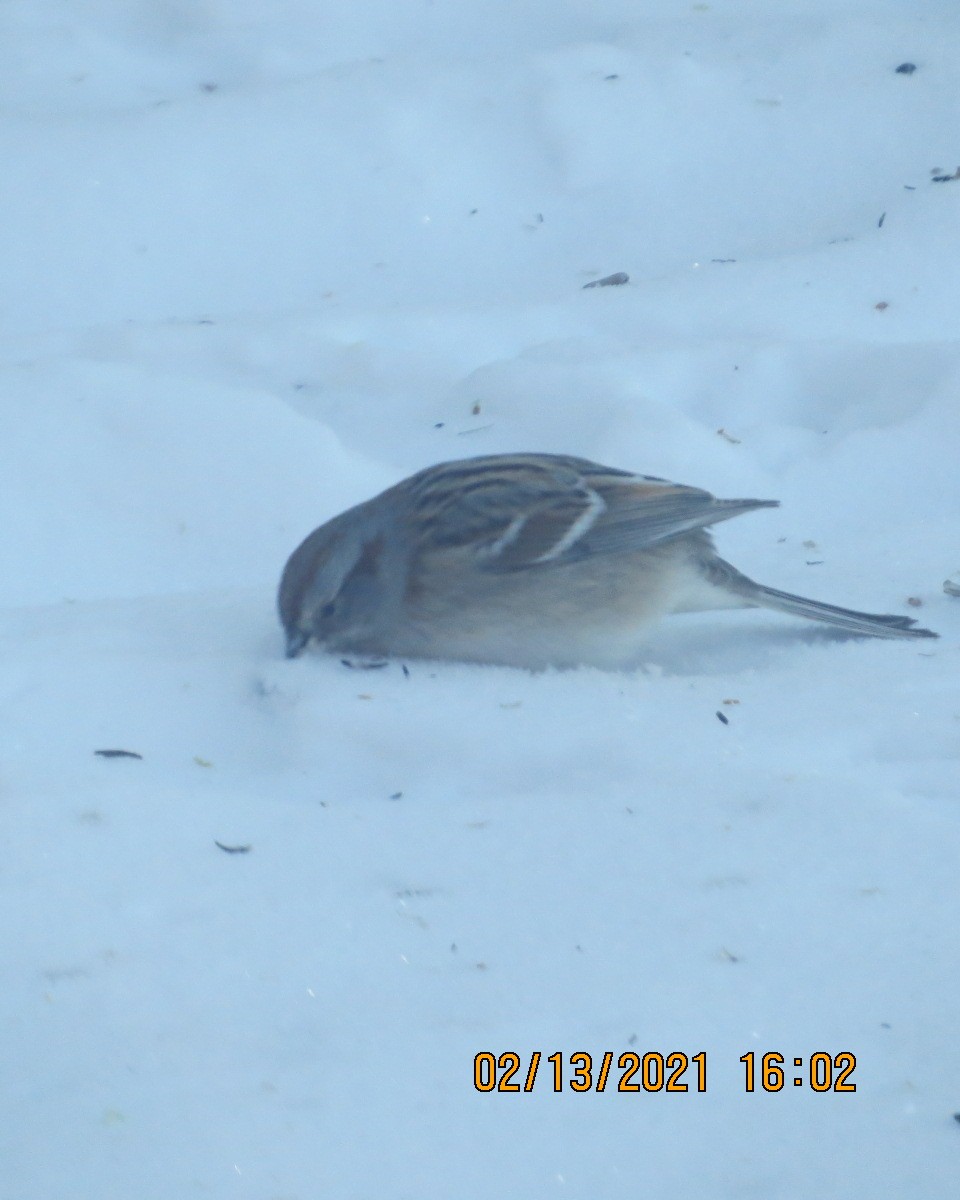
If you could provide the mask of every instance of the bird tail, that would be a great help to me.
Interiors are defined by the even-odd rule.
[[[759,603],[763,606],[810,619],[821,621],[855,634],[887,638],[922,638],[939,637],[936,633],[925,628],[917,627],[914,619],[898,615],[864,613],[820,602],[760,585],[755,585]]]
[[[866,613],[828,604],[771,588],[754,582],[724,561],[718,559],[715,566],[711,563],[709,572],[713,582],[739,595],[748,604],[765,607],[828,624],[853,634],[885,638],[936,638],[938,634],[925,628],[917,627],[914,619],[899,615]]]

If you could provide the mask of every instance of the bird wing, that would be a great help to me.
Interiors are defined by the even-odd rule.
[[[606,505],[590,529],[586,530],[578,545],[581,552],[588,554],[618,552],[644,548],[734,517],[757,508],[779,506],[777,501],[746,499],[722,500],[701,489],[638,477],[626,484],[615,482],[599,490]]]
[[[472,548],[479,564],[488,569],[509,571],[568,561],[586,556],[641,549],[756,508],[775,505],[776,501],[718,500],[706,491],[605,467],[582,459],[544,455],[511,455],[472,459],[442,465],[423,472],[413,485],[415,517],[430,549]]]

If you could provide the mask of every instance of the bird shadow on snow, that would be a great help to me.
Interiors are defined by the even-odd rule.
[[[787,665],[798,648],[867,640],[861,636],[825,626],[798,626],[786,622],[770,624],[752,614],[713,614],[709,617],[674,616],[663,621],[637,658],[637,667],[680,676],[721,675]]]
[[[718,676],[789,667],[795,660],[794,652],[804,648],[874,640],[825,625],[798,626],[774,623],[766,624],[746,616],[739,620],[724,614],[719,620],[716,614],[711,617],[669,617],[659,625],[631,663],[611,673],[641,674],[648,673],[679,677]],[[362,656],[330,655],[354,670],[403,664],[403,659],[366,659]],[[442,669],[443,664],[432,660],[408,660],[411,667],[427,665],[432,669]],[[523,668],[494,667],[498,669],[528,674]],[[583,668],[557,668],[561,675]],[[321,651],[314,648],[310,656],[328,657]],[[278,665],[283,672],[289,664],[281,658]],[[278,689],[271,685],[266,690],[271,693]],[[265,685],[260,681],[261,695]]]

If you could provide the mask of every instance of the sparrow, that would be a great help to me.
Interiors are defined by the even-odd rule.
[[[589,665],[615,670],[638,661],[652,624],[669,613],[763,606],[826,624],[854,635],[903,639],[938,637],[906,616],[870,614],[820,602],[756,583],[718,555],[708,528],[745,512],[779,505],[776,500],[718,499],[704,490],[563,455],[527,453],[486,456],[443,463],[419,472],[326,522],[307,536],[287,561],[279,586],[278,606],[289,658],[297,655],[312,641],[337,654],[460,660],[535,669]]]

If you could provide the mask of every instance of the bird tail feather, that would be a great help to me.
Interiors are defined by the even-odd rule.
[[[707,572],[712,582],[741,597],[746,604],[766,607],[808,619],[819,621],[854,634],[884,638],[934,638],[940,636],[927,628],[917,627],[915,619],[895,614],[871,614],[828,604],[758,584],[721,559],[715,559],[707,565]]]

